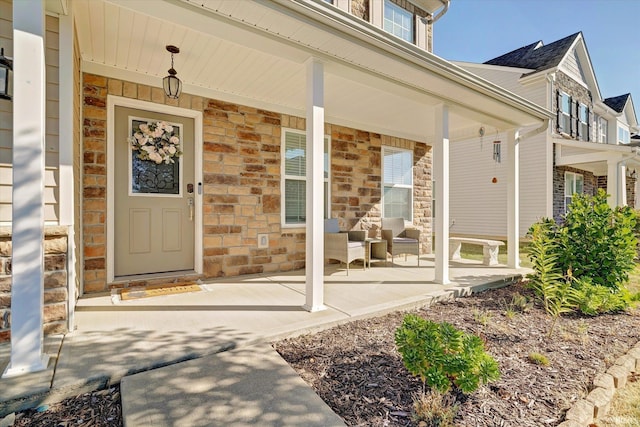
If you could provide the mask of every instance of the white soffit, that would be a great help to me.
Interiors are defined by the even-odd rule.
[[[425,129],[434,129],[424,118],[430,116],[430,107],[444,101],[451,105],[451,127],[470,127],[470,119],[498,127],[511,127],[513,122],[537,121],[529,115],[480,92],[450,79],[441,73],[427,72],[422,66],[404,61],[362,41],[328,29],[307,18],[285,13],[271,2],[255,1],[198,0],[197,4],[183,0],[153,2],[152,8],[147,0],[74,0],[76,23],[84,70],[159,87],[170,65],[170,56],[164,46],[174,44],[182,51],[175,56],[175,68],[184,83],[185,92],[304,116],[306,79],[305,61],[314,56],[325,62],[327,117],[354,126],[417,139],[425,141]]]

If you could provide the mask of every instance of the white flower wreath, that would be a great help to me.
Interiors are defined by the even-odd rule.
[[[164,121],[160,121],[153,123],[140,124],[138,129],[128,140],[133,151],[138,151],[137,156],[139,159],[152,161],[158,164],[164,163],[169,164],[175,163],[174,158],[180,157],[182,153],[179,146],[180,141],[179,137],[174,134],[173,127]]]

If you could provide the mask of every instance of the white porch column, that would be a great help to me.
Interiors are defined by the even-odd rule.
[[[508,130],[507,135],[508,167],[507,200],[507,264],[509,268],[520,268],[519,249],[519,167],[519,133],[515,130]]]
[[[306,291],[305,309],[312,312],[325,309],[323,300],[324,296],[324,75],[324,68],[321,62],[314,58],[307,63],[307,79],[306,128],[306,150],[307,154],[306,167]]]
[[[10,362],[3,376],[8,377],[47,369],[48,356],[43,354],[43,296],[44,262],[43,244],[44,234],[44,163],[45,119],[45,65],[44,56],[45,16],[43,0],[22,0],[13,2],[14,84],[13,113],[13,175],[12,198],[12,241],[11,354]]]
[[[67,273],[68,307],[68,317],[67,326],[70,331],[74,330],[76,291],[76,263],[74,217],[74,179],[73,168],[74,136],[73,132],[74,124],[73,118],[74,110],[74,64],[73,60],[74,40],[74,28],[73,7],[70,7],[67,15],[60,15],[59,20],[59,158],[59,217],[60,225],[66,225],[68,230]]]
[[[435,185],[434,191],[437,196],[435,212],[435,282],[442,284],[450,284],[449,273],[449,159],[449,120],[448,107],[444,105],[435,106],[435,124],[433,155],[433,170]]]
[[[607,200],[609,205],[612,209],[618,206],[622,206],[626,201],[626,188],[623,187],[626,182],[625,176],[626,168],[620,159],[611,159],[607,161],[607,193],[609,196]],[[621,186],[624,190],[621,192]]]

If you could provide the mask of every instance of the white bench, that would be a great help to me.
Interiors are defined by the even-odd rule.
[[[459,237],[449,237],[450,251],[450,259],[455,261],[462,260],[460,253],[462,243],[478,245],[483,246],[483,264],[490,266],[499,264],[498,260],[499,248],[505,244],[501,241],[483,239]]]

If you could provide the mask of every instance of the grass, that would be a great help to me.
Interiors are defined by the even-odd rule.
[[[469,259],[483,261],[483,248],[479,245],[472,245],[463,243],[460,251],[462,259]],[[521,267],[531,267],[532,265],[528,255],[529,244],[525,242],[520,242],[520,263]],[[498,258],[499,264],[507,264],[507,245],[500,247]],[[638,277],[640,278],[640,273]]]
[[[527,358],[531,363],[542,366],[549,366],[550,364],[548,357],[541,353],[536,352],[533,352],[529,353]]]

